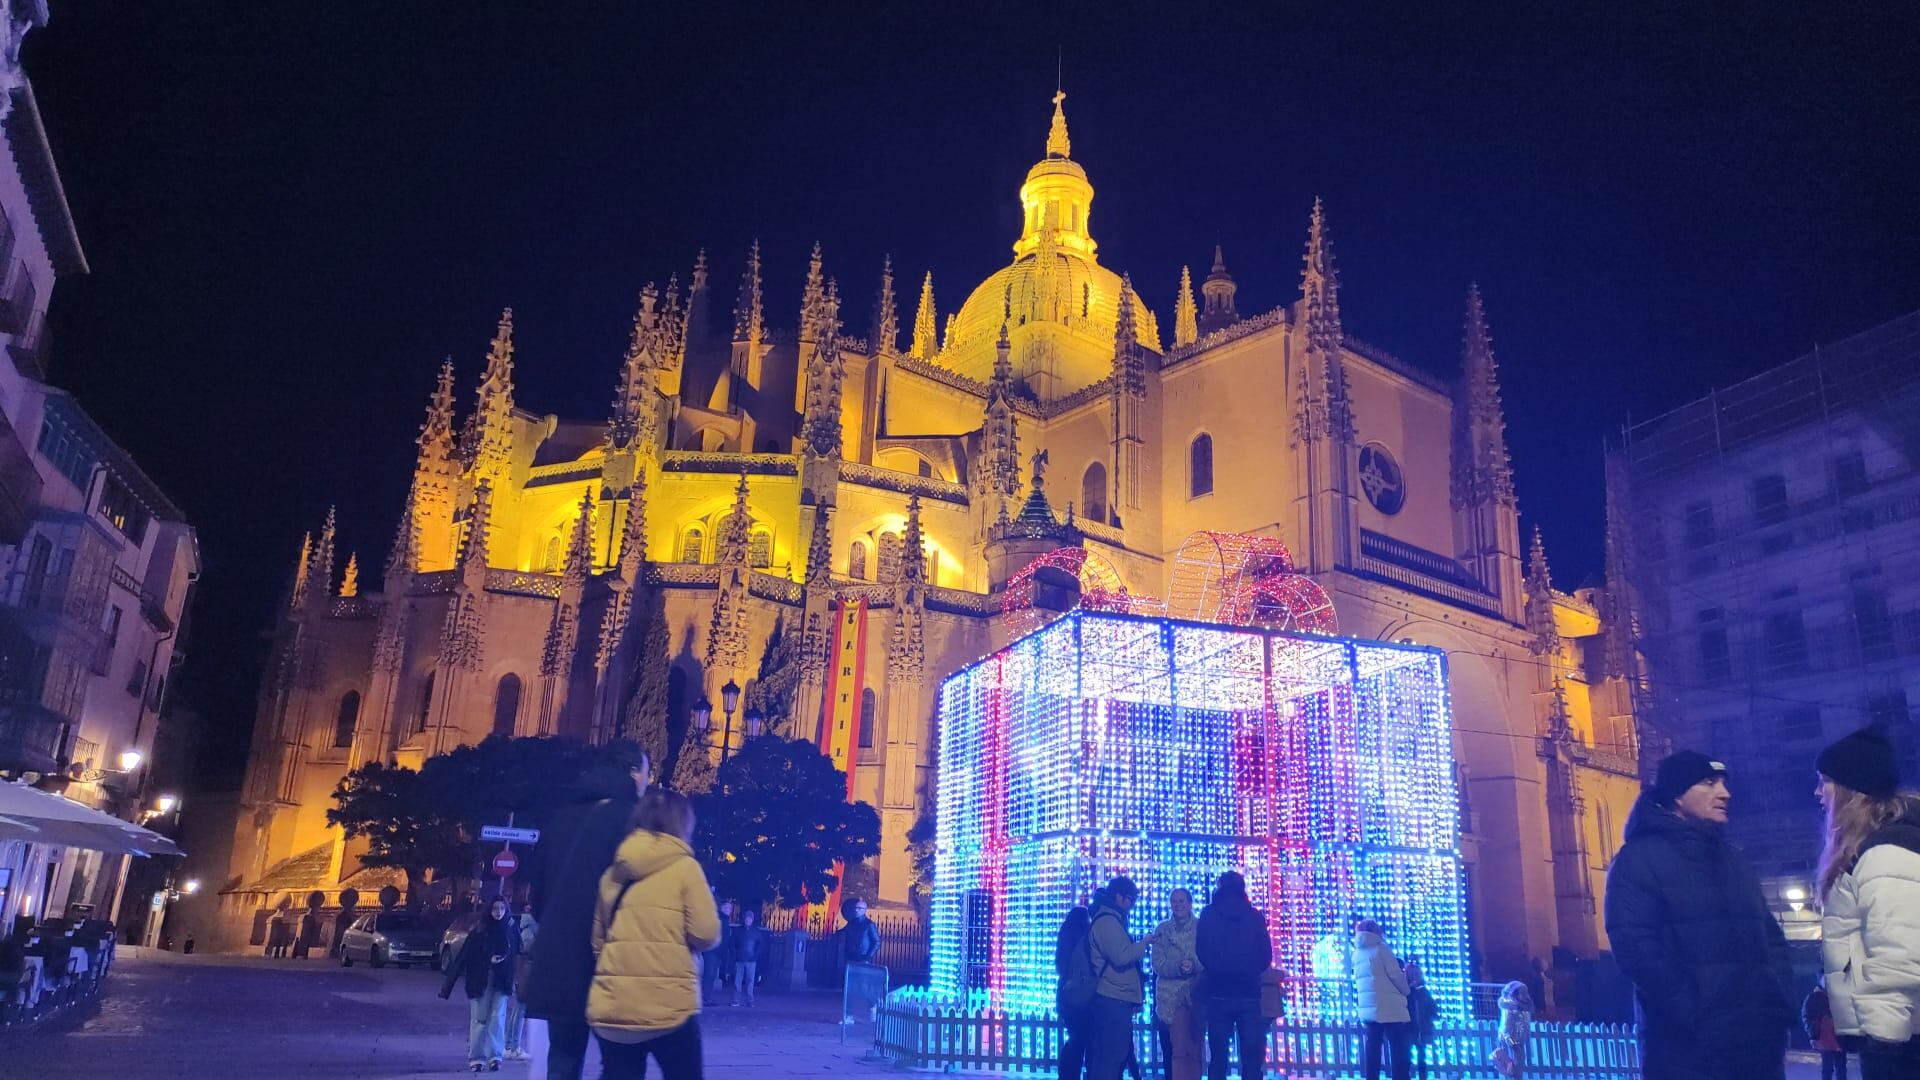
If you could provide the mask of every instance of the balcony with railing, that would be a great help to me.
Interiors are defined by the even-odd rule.
[[[1370,530],[1361,529],[1359,569],[1369,576],[1404,586],[1467,609],[1495,616],[1501,614],[1498,597],[1479,583],[1467,569],[1455,559]]]

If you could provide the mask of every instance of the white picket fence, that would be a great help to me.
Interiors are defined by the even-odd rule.
[[[1020,1016],[895,1000],[879,1007],[877,1041],[881,1049],[903,1068],[1038,1073],[1054,1073],[1064,1028],[1052,1016]],[[1526,1076],[1600,1080],[1640,1077],[1638,1046],[1630,1026],[1535,1023],[1528,1043]],[[1282,1023],[1269,1031],[1267,1075],[1286,1078],[1345,1077],[1360,1075],[1361,1026]],[[1426,1051],[1428,1076],[1456,1080],[1498,1078],[1489,1061],[1497,1039],[1492,1023],[1443,1028]],[[1136,1049],[1143,1064],[1158,1061],[1158,1048],[1153,1030],[1144,1019],[1135,1024]]]

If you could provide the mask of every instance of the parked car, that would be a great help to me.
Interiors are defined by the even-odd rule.
[[[338,951],[343,965],[350,967],[356,960],[364,959],[376,969],[391,962],[405,968],[417,964],[436,967],[435,936],[431,926],[414,913],[400,911],[383,911],[363,915],[356,919],[342,935]]]
[[[440,939],[439,949],[434,965],[436,969],[444,969],[451,965],[478,917],[474,916],[456,917],[447,927]]]

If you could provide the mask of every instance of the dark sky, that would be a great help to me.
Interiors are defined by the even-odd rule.
[[[902,6],[817,7],[792,20],[713,4],[274,4],[61,0],[24,51],[93,273],[61,283],[54,299],[55,373],[192,516],[205,557],[188,691],[210,715],[203,781],[232,780],[244,759],[263,633],[304,531],[338,502],[344,542],[377,578],[412,462],[412,438],[441,356],[455,356],[464,410],[499,307],[516,308],[518,400],[529,408],[594,419],[605,412],[637,289],[711,250],[719,296],[730,303],[748,240],[763,240],[772,318],[792,322],[809,244],[819,238],[861,331],[883,253],[891,253],[907,294],[931,267],[944,315],[1010,254],[1019,181],[1043,148],[1057,58],[1063,56],[1074,155],[1091,174],[1102,263],[1129,271],[1168,329],[1177,271],[1223,243],[1247,313],[1294,298],[1310,201],[1326,198],[1343,276],[1347,330],[1442,375],[1455,370],[1466,285],[1482,284],[1500,361],[1523,513],[1545,529],[1559,585],[1572,588],[1598,572],[1600,446],[1607,432],[1920,305],[1920,39],[1911,5],[1595,6],[1588,15],[1549,15],[1552,5],[1419,5],[1366,13],[1302,7],[1232,23],[1228,5],[1071,8],[1032,4],[940,23]]]

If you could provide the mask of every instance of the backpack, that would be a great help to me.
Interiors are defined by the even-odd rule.
[[[1092,951],[1090,922],[1087,930],[1081,932],[1078,938],[1065,943],[1064,955],[1068,957],[1068,969],[1061,974],[1057,996],[1059,1009],[1062,1013],[1083,1011],[1092,1006],[1101,974],[1096,968]]]

